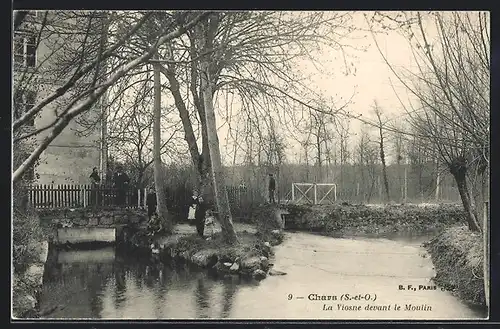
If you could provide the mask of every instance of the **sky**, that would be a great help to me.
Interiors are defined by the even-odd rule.
[[[320,91],[327,97],[334,97],[340,104],[344,103],[340,98],[346,100],[356,93],[348,109],[351,114],[356,115],[361,114],[363,118],[373,121],[373,105],[375,100],[387,116],[395,116],[403,114],[403,109],[391,84],[391,80],[400,96],[408,97],[406,92],[384,61],[373,41],[372,35],[368,32],[359,32],[353,36],[360,39],[346,40],[350,44],[367,51],[348,51],[355,57],[350,56],[355,73],[346,76],[342,74],[344,63],[340,52],[329,49],[324,49],[319,53],[315,53],[314,57],[319,61],[315,65],[321,69],[319,71],[309,60],[302,60],[298,65],[298,69],[306,75],[312,75],[309,85],[312,89]],[[412,63],[408,42],[397,32],[390,32],[386,35],[376,37],[381,48],[391,63],[399,67],[410,67]],[[226,150],[230,149],[231,141],[226,141],[228,130],[226,125],[219,129],[219,137],[222,153]],[[353,134],[352,141],[355,142],[357,134],[361,128],[360,120],[352,119],[350,125],[350,130]],[[288,159],[292,158],[300,151],[297,143],[290,141],[287,153]],[[356,12],[355,17],[355,22],[361,29],[367,29],[367,25],[361,12]],[[228,162],[227,155],[224,162]],[[218,123],[222,123],[220,117]]]
[[[311,89],[321,93],[327,98],[332,97],[340,104],[344,103],[355,91],[355,95],[347,109],[354,116],[361,115],[364,120],[375,122],[373,107],[375,100],[382,111],[384,116],[393,120],[402,122],[405,116],[405,110],[402,101],[407,105],[416,100],[398,80],[381,55],[381,51],[398,73],[408,70],[413,71],[417,69],[408,41],[396,30],[386,30],[386,34],[379,34],[375,35],[381,50],[375,46],[374,37],[368,30],[368,26],[362,12],[355,12],[353,24],[360,29],[348,38],[345,43],[364,50],[350,50],[346,48],[349,54],[348,65],[353,69],[353,73],[346,75],[342,73],[345,67],[344,61],[340,52],[324,47],[319,51],[310,53],[316,60],[315,65],[309,60],[301,60],[296,63],[296,70],[309,77],[308,85]],[[232,160],[233,141],[229,137],[229,129],[221,116],[217,116],[218,134],[223,163],[230,164]],[[288,161],[297,162],[297,153],[303,152],[297,142],[292,139],[290,135],[298,133],[281,129],[281,133],[286,140],[288,147],[286,154]],[[363,125],[358,119],[350,119],[350,148],[353,149]],[[431,43],[436,31],[433,22],[426,23],[424,15],[424,28],[429,35]],[[386,153],[390,161],[392,155],[390,148]],[[241,150],[237,162],[242,162],[243,156]],[[375,135],[376,129],[371,127],[369,133]],[[218,111],[225,111],[220,104]]]

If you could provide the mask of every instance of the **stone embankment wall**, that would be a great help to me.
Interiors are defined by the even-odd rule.
[[[145,210],[132,209],[114,208],[95,209],[87,208],[80,209],[57,209],[43,210],[37,211],[41,221],[49,221],[53,224],[59,227],[115,227],[119,225],[138,224],[147,220],[147,214]]]
[[[74,209],[42,210],[38,213],[43,226],[44,226],[50,242],[57,244],[67,244],[65,243],[77,244],[114,243],[121,238],[125,227],[130,227],[139,228],[147,219],[147,213],[143,210],[117,208],[101,209]]]

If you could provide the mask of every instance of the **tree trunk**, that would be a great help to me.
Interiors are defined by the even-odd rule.
[[[379,128],[380,136],[380,155],[382,166],[383,181],[385,193],[385,198],[387,203],[390,202],[390,197],[388,180],[387,173],[386,163],[385,159],[384,144],[383,133],[381,125]]]
[[[470,191],[469,187],[467,183],[465,169],[460,169],[456,171],[450,170],[457,184],[458,189],[466,215],[468,226],[471,231],[478,232],[481,230],[478,224],[477,219],[473,205],[470,195]]]
[[[234,244],[238,243],[237,235],[234,229],[228,196],[226,186],[224,179],[224,174],[221,159],[215,114],[213,106],[213,88],[210,73],[210,60],[211,54],[205,55],[201,62],[201,88],[205,113],[207,137],[209,150],[213,187],[218,218],[222,231],[223,239],[229,244]],[[212,43],[216,28],[217,21],[217,17],[211,17],[207,23],[208,32],[205,35],[205,40],[204,49],[212,49]]]
[[[160,132],[161,122],[161,96],[160,73],[159,63],[154,63],[154,120],[153,124],[154,156],[154,177],[157,200],[157,210],[159,219],[161,222],[166,234],[172,234],[173,230],[173,224],[168,217],[168,211],[166,202],[165,188],[162,175],[161,149],[161,136]]]

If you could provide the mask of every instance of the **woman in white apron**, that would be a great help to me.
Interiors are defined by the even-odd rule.
[[[195,192],[192,197],[192,198],[188,212],[188,221],[189,225],[193,226],[196,224],[195,221],[195,215],[198,202],[198,198]]]

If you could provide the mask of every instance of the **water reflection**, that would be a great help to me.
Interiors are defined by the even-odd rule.
[[[209,301],[208,303],[209,298],[208,291],[202,278],[201,277],[197,280],[195,297],[196,299],[196,304],[197,318],[208,318]]]
[[[141,259],[117,252],[112,248],[89,251],[58,251],[51,248],[44,274],[44,284],[40,303],[42,311],[53,310],[44,317],[51,318],[126,318],[132,319],[143,318],[219,318],[228,316],[232,306],[233,298],[241,282],[231,279],[219,282],[206,273],[186,266],[171,267],[148,260]]]
[[[51,310],[45,317],[56,318],[155,319],[204,319],[208,318],[267,319],[460,319],[480,318],[483,314],[465,305],[449,293],[440,291],[410,292],[398,291],[398,284],[427,284],[433,274],[432,264],[428,258],[421,257],[422,248],[412,239],[403,243],[395,239],[336,239],[301,233],[290,234],[283,244],[276,248],[275,270],[289,273],[284,276],[271,276],[260,282],[243,282],[236,276],[229,276],[221,280],[215,280],[210,274],[185,265],[167,266],[152,260],[137,257],[109,248],[91,251],[57,251],[50,249],[44,275],[44,284],[40,303],[42,311]],[[322,303],[287,300],[287,294],[306,296],[310,293],[368,293],[378,294],[380,303],[412,303],[416,305],[427,304],[432,306],[433,312],[395,312],[387,313],[367,312],[345,313],[324,311]]]

